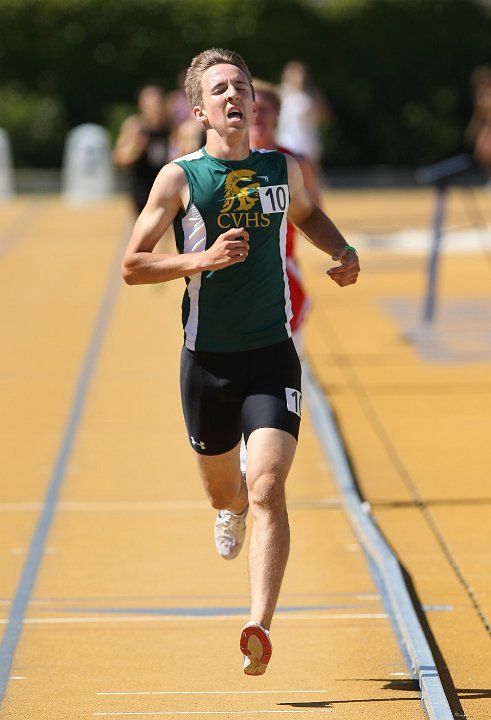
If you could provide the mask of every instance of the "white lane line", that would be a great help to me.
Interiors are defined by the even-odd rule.
[[[133,510],[148,511],[172,511],[209,510],[211,506],[205,501],[94,501],[63,501],[58,504],[58,511],[73,511],[77,512],[82,511],[129,511]],[[43,503],[39,502],[29,502],[7,503],[0,503],[0,512],[39,512],[43,507]]]
[[[43,508],[43,503],[33,501],[31,502],[3,503],[0,504],[0,512],[23,512],[34,511],[38,512]]]
[[[96,712],[94,716],[170,716],[193,715],[246,715],[269,714],[296,713],[316,713],[318,712],[331,713],[335,711],[331,708],[310,708],[312,709],[272,710],[256,710],[234,711],[227,710],[223,711],[169,711],[147,712]]]
[[[28,618],[24,620],[24,624],[46,625],[61,624],[99,624],[157,622],[179,622],[198,621],[203,622],[218,621],[222,623],[227,620],[234,621],[246,618],[245,615],[202,616],[194,617],[185,615],[181,616],[151,616],[95,617]],[[372,620],[387,619],[388,615],[384,613],[362,613],[346,614],[342,613],[329,615],[325,614],[298,615],[289,612],[288,617],[275,616],[276,623],[282,620],[308,621],[317,620],[335,621],[340,620]],[[8,619],[0,619],[0,625],[7,625]]]
[[[129,603],[129,602],[148,603],[155,601],[168,603],[182,601],[188,603],[197,600],[225,602],[240,600],[243,604],[248,600],[248,596],[239,594],[203,595],[189,595],[170,594],[166,595],[113,595],[87,596],[83,597],[75,596],[44,598],[35,598],[31,600],[30,606],[33,611],[40,607],[52,606],[55,612],[58,604],[63,604],[63,609],[69,605],[71,608],[75,604],[110,602],[113,608],[122,602]],[[331,601],[343,599],[345,602],[338,607],[355,607],[355,605],[347,605],[346,600],[368,602],[380,600],[380,596],[371,592],[351,592],[349,593],[286,593],[281,596],[284,601],[288,599],[302,600],[306,603],[317,601],[317,605],[326,602],[326,598]],[[0,606],[11,606],[11,599],[1,598]]]
[[[57,511],[69,511],[73,512],[92,511],[167,511],[171,512],[180,511],[186,512],[190,510],[210,510],[210,505],[205,501],[194,501],[59,501]],[[338,498],[290,498],[287,505],[292,508],[338,508],[342,506]],[[40,512],[44,506],[42,502],[36,501],[27,501],[23,502],[0,503],[0,513],[31,512]]]
[[[118,696],[123,695],[211,695],[245,695],[268,694],[283,694],[281,693],[291,694],[295,693],[300,694],[326,694],[328,690],[294,690],[282,689],[280,690],[261,690],[239,691],[138,691],[132,692],[126,691],[122,692],[116,691],[100,691],[95,694],[100,695],[114,695]]]

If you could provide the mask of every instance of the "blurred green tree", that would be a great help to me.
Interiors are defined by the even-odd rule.
[[[150,80],[159,80],[170,90],[176,86],[178,72],[201,50],[212,45],[230,47],[242,53],[254,74],[277,83],[284,63],[295,57],[308,64],[315,84],[331,100],[336,120],[325,134],[324,163],[333,166],[384,164],[415,165],[436,160],[461,150],[464,129],[471,112],[469,77],[474,66],[490,61],[491,16],[476,0],[249,0],[244,3],[230,0],[30,0],[0,0],[0,124],[10,132],[16,165],[58,166],[67,129],[86,121],[106,125],[114,135],[122,116],[132,108],[138,86]]]

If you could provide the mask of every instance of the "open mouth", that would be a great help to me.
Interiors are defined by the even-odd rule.
[[[230,119],[235,119],[239,120],[243,117],[242,113],[239,110],[233,109],[227,113],[227,117]]]

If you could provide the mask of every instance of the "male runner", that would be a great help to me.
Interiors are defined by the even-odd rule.
[[[304,156],[300,156],[277,144],[275,136],[281,108],[281,98],[274,85],[265,81],[255,78],[253,81],[257,111],[249,132],[250,146],[254,149],[262,149],[277,150],[283,153],[294,155],[301,168],[306,189],[315,202],[319,203],[320,195],[316,180],[314,169],[309,159]],[[289,220],[287,224],[286,247],[286,264],[292,309],[292,318],[290,322],[294,344],[301,359],[303,352],[303,326],[310,306],[310,302],[303,284],[299,265],[295,251],[297,232],[293,224]]]
[[[188,434],[211,505],[219,511],[215,531],[217,549],[224,558],[236,557],[243,543],[248,506],[254,519],[249,550],[250,620],[242,630],[240,642],[246,675],[263,675],[271,655],[270,628],[289,552],[289,528],[284,486],[295,453],[301,414],[301,369],[290,331],[290,298],[285,266],[286,224],[288,216],[319,249],[342,263],[327,272],[341,288],[356,282],[359,271],[358,257],[328,217],[314,203],[305,190],[302,174],[295,159],[274,151],[250,151],[249,129],[256,111],[251,75],[241,55],[229,50],[209,49],[194,58],[187,72],[185,86],[195,117],[206,128],[206,146],[165,166],[157,176],[146,206],[137,221],[123,261],[123,276],[128,284],[156,283],[185,277],[186,284],[182,308],[184,343],[181,359],[181,394]],[[154,252],[156,245],[173,222],[178,254]],[[239,461],[239,447],[242,433],[247,444],[247,479],[241,477]]]

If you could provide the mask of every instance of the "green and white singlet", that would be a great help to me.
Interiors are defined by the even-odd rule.
[[[191,350],[210,352],[230,352],[250,350],[281,342],[290,337],[291,304],[286,269],[286,237],[289,196],[286,157],[277,151],[254,150],[244,161],[231,161],[214,158],[202,149],[173,161],[186,172],[190,195],[188,207],[174,219],[174,228],[177,248],[180,253],[203,251],[211,246],[220,234],[232,228],[244,227],[249,234],[249,255],[245,261],[217,271],[199,273],[186,278],[187,286],[182,305],[185,346]]]

